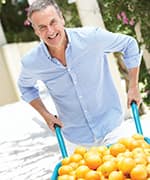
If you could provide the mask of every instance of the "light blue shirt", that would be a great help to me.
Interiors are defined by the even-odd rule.
[[[38,46],[33,49],[22,58],[22,70],[18,82],[23,99],[28,102],[39,97],[38,89],[35,87],[37,80],[43,81],[47,87],[50,94],[55,104],[59,117],[63,122],[64,126],[62,130],[65,137],[72,142],[75,143],[87,144],[99,140],[103,139],[105,135],[111,131],[123,121],[123,113],[118,95],[111,76],[107,59],[107,54],[113,52],[122,52],[124,56],[124,61],[128,69],[139,66],[140,62],[140,56],[138,46],[135,39],[129,36],[116,33],[109,32],[100,28],[85,27],[83,28],[65,29],[69,40],[66,50],[66,55],[67,67],[63,66],[56,58],[52,58],[43,42],[40,42]]]

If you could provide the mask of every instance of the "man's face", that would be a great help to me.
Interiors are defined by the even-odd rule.
[[[50,49],[57,48],[61,47],[65,41],[65,36],[64,25],[65,23],[63,17],[57,11],[53,6],[48,6],[47,8],[40,11],[37,11],[32,14],[31,19],[33,27],[35,31],[35,34],[41,39],[45,42]]]

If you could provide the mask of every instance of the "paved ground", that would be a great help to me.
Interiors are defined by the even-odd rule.
[[[0,180],[49,180],[53,170],[55,166],[61,159],[60,154],[55,136],[53,135],[47,127],[44,121],[38,113],[32,109],[29,105],[21,101],[19,102],[0,107]],[[54,106],[50,107],[54,109]],[[49,101],[49,102],[51,106],[51,102]]]
[[[41,116],[27,104],[21,101],[19,102],[0,107],[0,180],[49,180],[52,173],[56,164],[60,161],[61,158],[57,143],[55,136],[51,133]],[[150,114],[145,116],[145,119],[147,119],[146,123],[144,127],[145,133],[150,136],[149,128]],[[49,109],[55,113],[55,109],[50,99],[46,97],[45,102]],[[127,128],[130,129],[130,133],[133,133],[132,128]]]

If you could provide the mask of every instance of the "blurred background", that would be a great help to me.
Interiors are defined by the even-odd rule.
[[[17,81],[20,70],[20,61],[23,55],[30,49],[38,44],[39,40],[35,35],[26,17],[28,6],[34,0],[0,0],[0,84],[1,82],[0,91],[0,179],[5,180],[48,180],[53,170],[54,166],[58,161],[60,157],[56,139],[54,135],[50,132],[41,116],[36,112],[27,104],[20,99],[20,93],[17,86]],[[119,32],[133,36],[138,42],[140,49],[143,53],[140,70],[139,81],[139,86],[143,101],[140,107],[140,115],[146,115],[147,121],[150,116],[150,0],[75,0],[56,0],[62,11],[66,22],[66,27],[95,26],[99,26],[113,32]],[[131,114],[126,105],[126,95],[128,87],[128,81],[127,70],[122,60],[122,55],[119,53],[109,54],[110,68],[123,106],[126,112],[125,115],[125,119],[130,118]],[[50,98],[45,87],[42,82],[38,82],[41,97],[48,109],[57,114],[53,103]]]

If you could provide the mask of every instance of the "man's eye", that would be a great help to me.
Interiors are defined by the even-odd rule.
[[[40,29],[38,30],[42,31],[46,29],[46,27],[44,26],[42,26],[38,28]]]
[[[50,24],[51,25],[55,24],[56,22],[57,21],[53,19]]]

